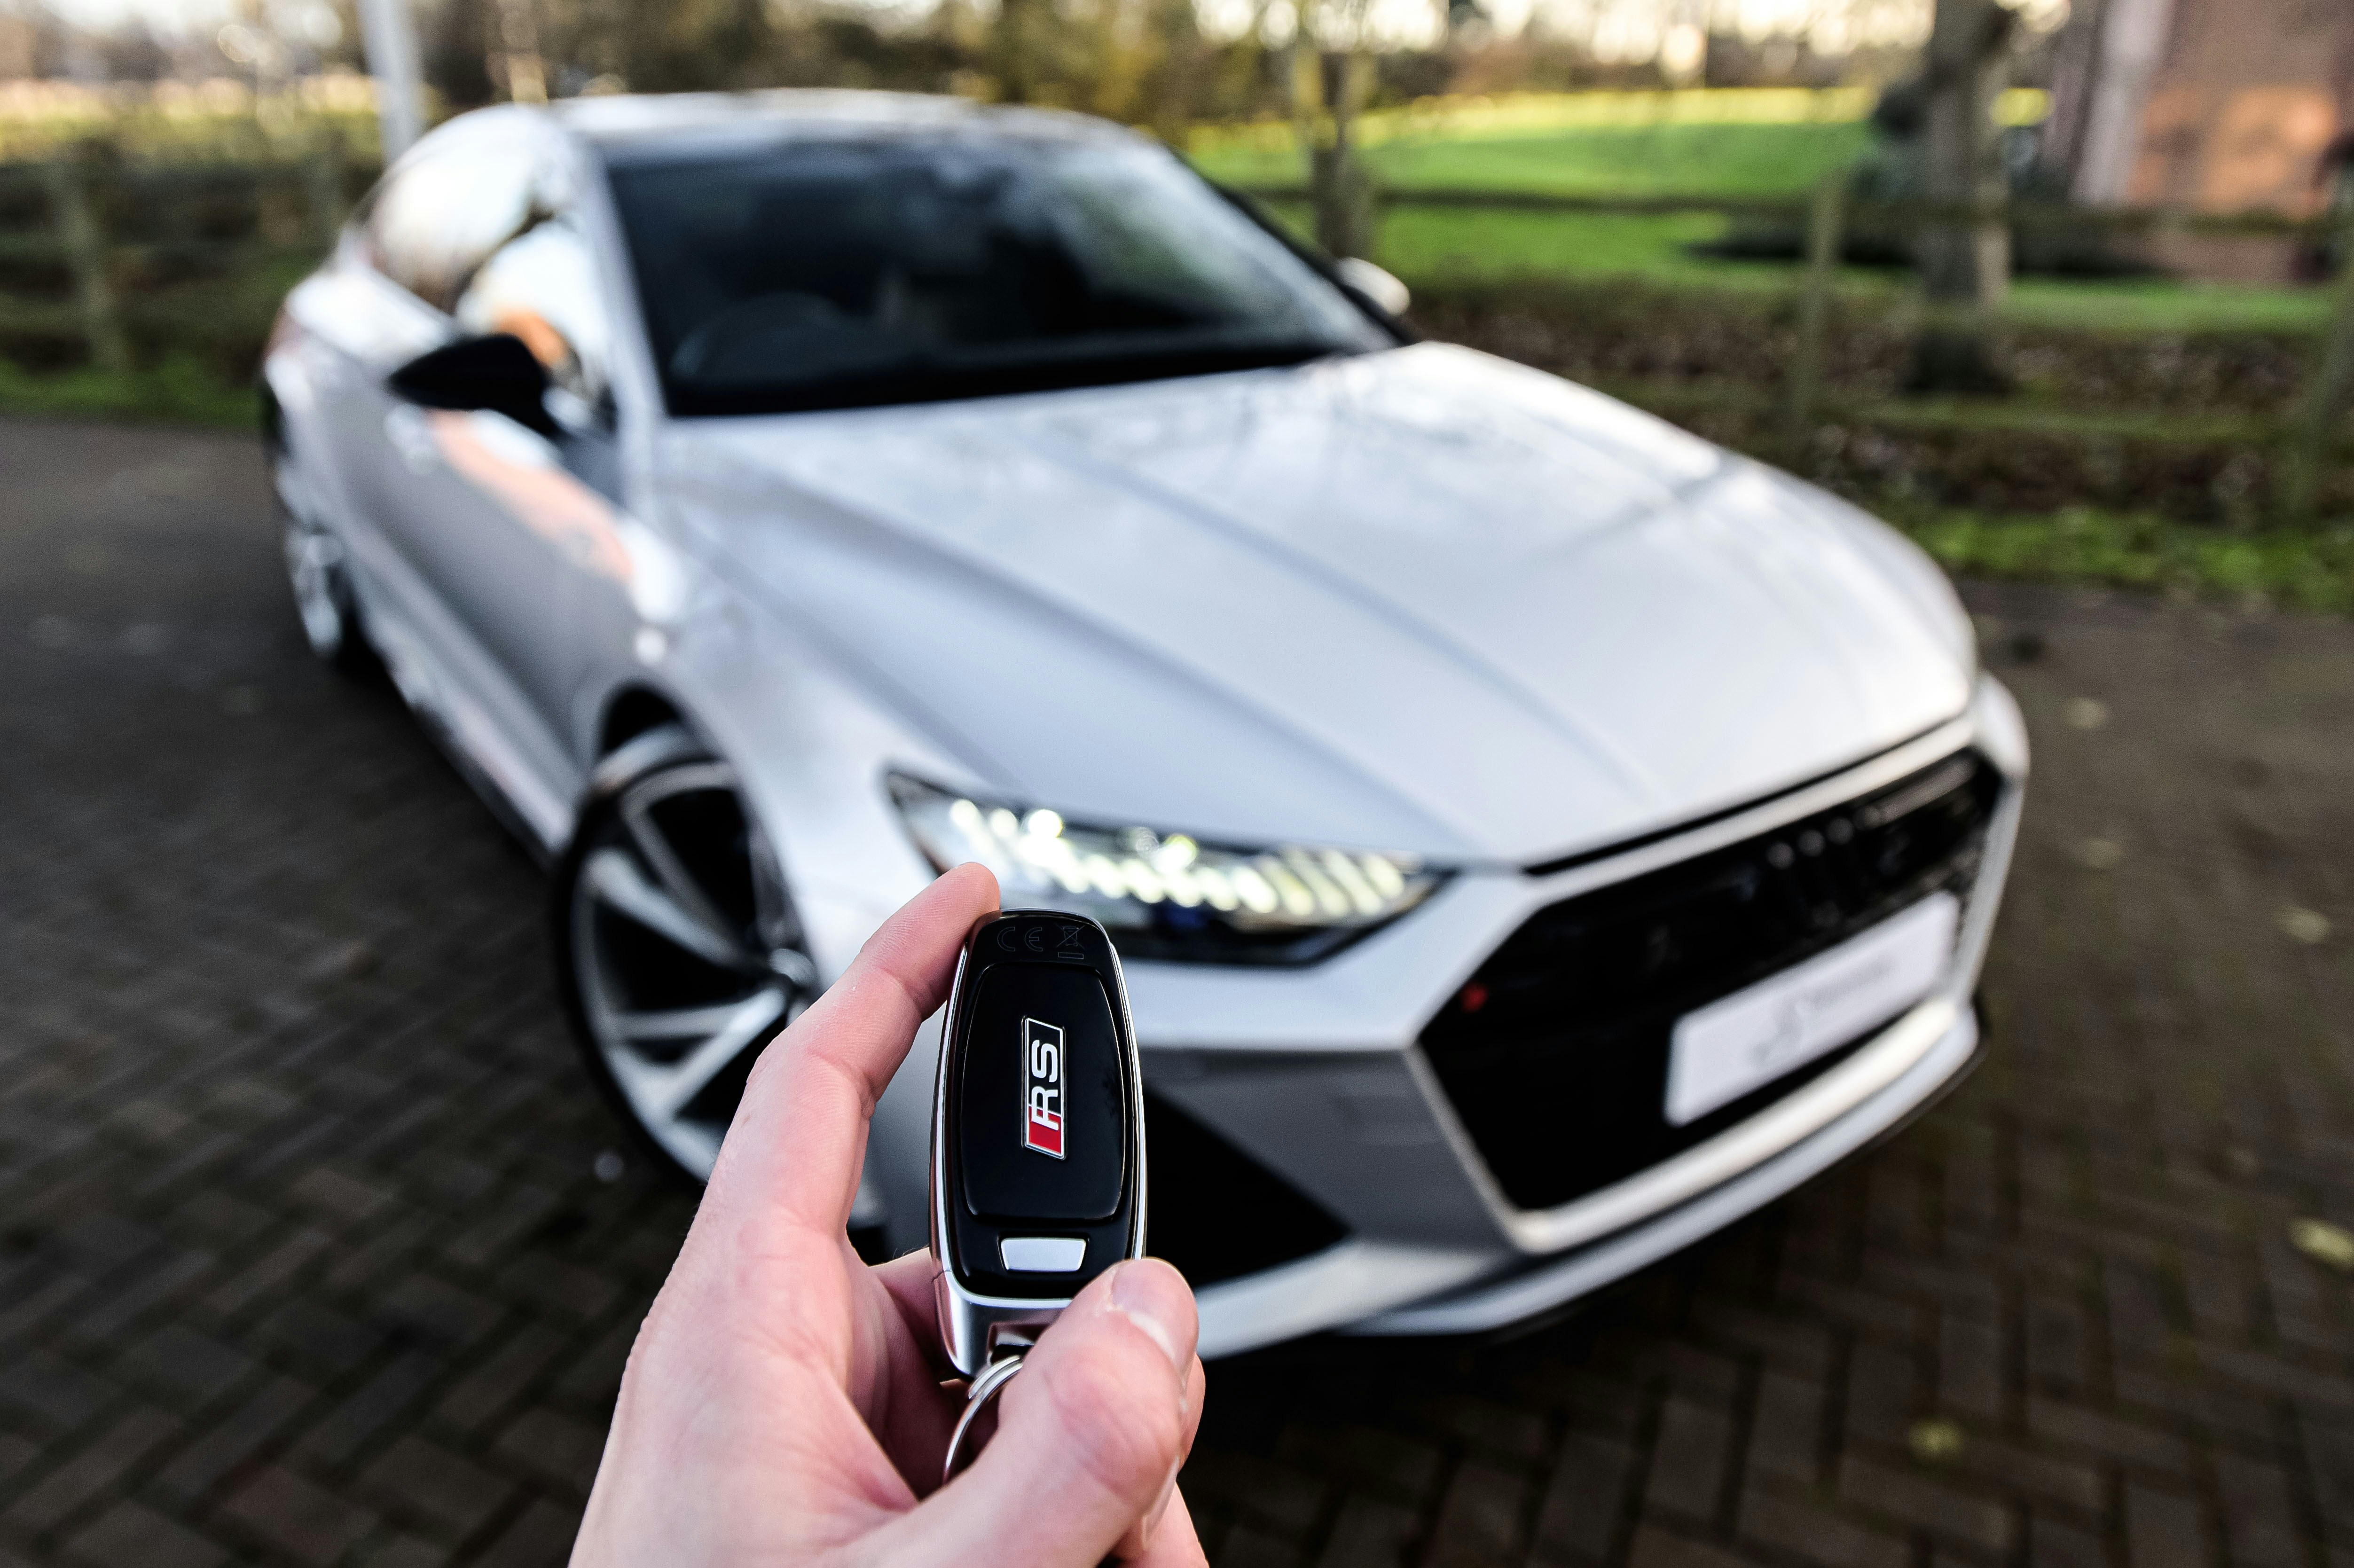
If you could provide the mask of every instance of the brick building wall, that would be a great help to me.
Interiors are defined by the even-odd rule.
[[[2214,211],[2264,209],[2311,213],[2323,201],[2325,163],[2354,116],[2354,0],[2175,0],[2174,25],[2145,110],[2142,139],[2128,196],[2132,202]],[[2302,247],[2280,238],[2168,236],[2154,242],[2158,261],[2200,276],[2273,282],[2297,270]]]
[[[2349,77],[2354,74],[2354,4],[2347,0],[2175,0],[2172,27],[2143,113],[2142,138],[2127,196],[2137,205],[2176,205],[2208,211],[2251,207],[2309,211],[2319,198],[2316,178],[2324,152],[2354,117]]]

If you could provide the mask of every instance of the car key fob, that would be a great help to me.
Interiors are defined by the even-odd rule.
[[[1147,1192],[1140,1065],[1118,956],[1103,927],[1087,918],[1053,911],[1002,911],[981,919],[968,937],[946,1008],[932,1126],[930,1223],[939,1327],[948,1360],[975,1384],[968,1421],[1080,1288],[1115,1263],[1144,1255]]]

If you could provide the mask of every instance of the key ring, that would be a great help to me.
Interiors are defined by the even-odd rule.
[[[941,1484],[946,1485],[977,1455],[981,1445],[977,1443],[970,1454],[963,1447],[976,1420],[1022,1367],[1025,1347],[1016,1347],[991,1361],[969,1386],[967,1405],[952,1433],[944,1462]]]

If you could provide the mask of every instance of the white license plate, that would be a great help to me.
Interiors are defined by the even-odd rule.
[[[1684,1126],[1893,1018],[1929,994],[1945,975],[1952,954],[1961,908],[1955,895],[1941,891],[1843,944],[1681,1018],[1672,1031],[1665,1114],[1670,1125]]]

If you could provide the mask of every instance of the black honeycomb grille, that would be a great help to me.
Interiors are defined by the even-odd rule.
[[[2001,787],[1996,768],[1967,750],[1847,803],[1729,847],[1580,895],[1538,912],[1510,938],[1425,1028],[1421,1043],[1457,1113],[1508,1199],[1523,1209],[1549,1208],[1604,1188],[1717,1134],[1835,1065],[1880,1026],[1708,1116],[1679,1128],[1664,1119],[1670,1035],[1677,1018],[1838,944],[1941,888],[1968,899]]]

